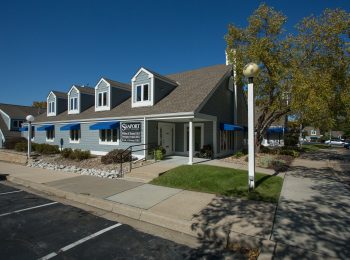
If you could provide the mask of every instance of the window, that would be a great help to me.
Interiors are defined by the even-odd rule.
[[[55,113],[55,102],[54,101],[50,101],[48,107],[48,112],[51,113]]]
[[[234,133],[235,132],[231,131],[220,130],[220,151],[222,152],[229,151],[234,149]]]
[[[54,129],[49,129],[51,130],[47,130],[46,133],[46,140],[49,141],[53,141],[55,137],[55,133]]]
[[[78,98],[77,97],[73,97],[71,98],[70,99],[70,110],[78,110],[78,103],[77,105],[78,101]]]
[[[100,133],[100,143],[107,144],[117,144],[119,140],[119,133],[118,129],[101,129],[99,135]]]
[[[80,140],[80,129],[73,129],[75,130],[70,130],[70,143],[78,143]]]
[[[108,102],[107,99],[108,101],[107,95],[108,97],[107,92],[101,92],[99,93],[98,94],[98,101],[97,106],[99,107],[104,106],[108,106]]]
[[[136,86],[136,102],[149,101],[149,85],[147,84],[142,84],[144,85],[140,85]]]
[[[311,130],[311,135],[317,135],[317,134],[316,130]]]
[[[14,120],[13,122],[13,126],[14,128],[18,128],[19,127],[18,124],[18,120]]]

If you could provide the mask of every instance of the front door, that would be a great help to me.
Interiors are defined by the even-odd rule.
[[[173,153],[174,151],[174,145],[175,129],[174,124],[168,123],[159,123],[159,129],[158,133],[159,137],[159,145],[163,147],[166,151],[166,155],[169,155]]]

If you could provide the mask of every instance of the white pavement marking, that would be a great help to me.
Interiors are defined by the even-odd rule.
[[[0,195],[3,195],[15,193],[22,192],[22,190],[16,190],[18,191],[14,191],[8,192],[0,193]]]
[[[52,258],[56,256],[60,253],[66,251],[67,251],[85,242],[106,232],[113,229],[118,227],[122,225],[121,223],[117,223],[117,224],[111,226],[107,228],[101,230],[95,233],[85,237],[79,240],[64,247],[60,249],[56,252],[53,252],[49,254],[38,259],[39,260],[47,260]]]
[[[12,214],[21,212],[30,210],[43,207],[48,206],[59,203],[57,202],[53,202],[51,203],[43,204],[41,205],[32,207],[19,210],[17,210],[15,211],[2,214],[0,214],[0,217],[6,216]]]

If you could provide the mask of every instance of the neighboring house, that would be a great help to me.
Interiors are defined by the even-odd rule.
[[[215,157],[232,153],[243,148],[244,129],[247,117],[247,104],[242,89],[233,87],[232,72],[232,65],[218,65],[209,67],[164,76],[145,68],[140,68],[131,80],[131,85],[115,81],[105,78],[101,78],[94,88],[72,86],[67,94],[51,91],[48,97],[48,108],[47,113],[37,117],[33,124],[36,132],[34,141],[38,143],[46,143],[58,145],[62,148],[69,147],[75,149],[90,150],[92,154],[102,155],[114,149],[125,149],[136,144],[133,155],[141,158],[145,157],[147,153],[146,149],[148,144],[160,145],[165,149],[167,155],[175,154],[189,156],[189,163],[192,163],[192,156],[197,154],[205,145],[211,145]]]
[[[308,126],[304,127],[303,131],[305,134],[305,140],[309,142],[315,142],[319,140],[322,136],[319,129],[311,126]]]
[[[43,112],[43,109],[26,106],[8,104],[4,104],[0,103],[0,148],[3,148],[6,141],[12,138],[21,137],[20,129],[22,125],[26,120],[26,116],[30,114],[36,116]]]

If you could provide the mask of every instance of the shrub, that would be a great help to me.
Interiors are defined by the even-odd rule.
[[[52,145],[43,143],[43,144],[34,143],[32,144],[33,150],[41,154],[56,154],[60,153],[58,145]]]
[[[4,144],[4,148],[7,149],[15,149],[15,145],[18,143],[27,143],[27,139],[23,137],[13,137],[11,138],[7,138]]]
[[[213,157],[213,153],[211,145],[204,145],[202,149],[200,151],[199,157],[204,158],[211,158]]]
[[[286,155],[293,156],[295,158],[300,156],[300,152],[299,151],[290,149],[291,150],[282,150],[278,153],[281,155]]]
[[[128,162],[132,160],[131,152],[129,150],[128,152],[124,150],[120,149],[116,149],[111,151],[105,155],[101,157],[101,163],[106,164],[119,163],[124,162]]]
[[[74,150],[72,154],[74,154],[76,160],[80,161],[83,160],[89,159],[91,156],[91,155],[90,151],[86,150],[88,151],[83,151],[79,149],[75,149],[77,150]]]
[[[237,151],[234,155],[235,158],[239,158],[245,155],[244,154],[244,153],[240,151],[238,153]]]
[[[19,142],[15,144],[14,149],[19,152],[23,152],[27,151],[28,148],[27,143],[28,142]]]
[[[163,160],[164,158],[165,153],[166,155],[166,150],[161,146],[159,146],[155,148],[154,152],[155,160]]]
[[[64,148],[61,152],[61,156],[64,158],[69,158],[71,153],[74,151],[70,148]]]
[[[280,171],[287,168],[287,165],[285,161],[280,159],[275,159],[271,156],[263,156],[265,157],[261,157],[259,161],[260,166],[266,168],[271,168],[277,171]]]
[[[271,164],[272,160],[273,162],[273,157],[268,155],[266,156],[262,156],[264,157],[259,158],[259,163],[261,167],[268,168]]]

